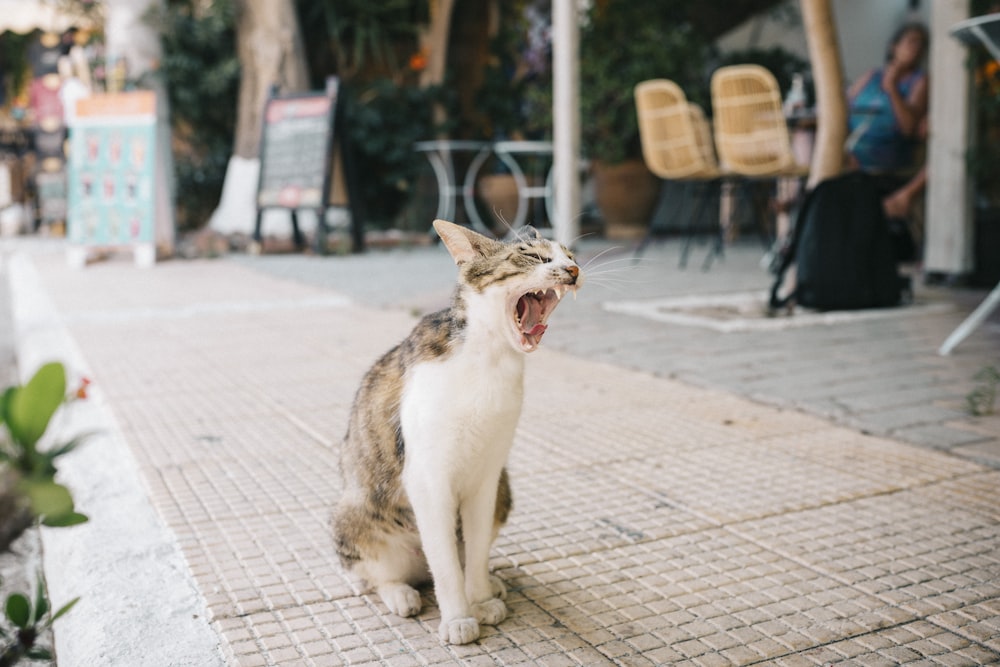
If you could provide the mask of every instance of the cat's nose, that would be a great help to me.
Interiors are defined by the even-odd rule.
[[[570,265],[565,268],[566,272],[570,274],[574,281],[578,278],[580,271],[579,267],[575,265]]]

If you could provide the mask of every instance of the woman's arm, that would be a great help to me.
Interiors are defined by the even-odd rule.
[[[847,95],[847,100],[849,105],[853,102],[870,80],[874,74],[875,69],[871,69],[854,81],[854,83],[848,88]]]
[[[884,70],[882,82],[883,89],[889,98],[900,132],[905,136],[914,136],[927,112],[928,99],[927,75],[922,75],[915,83],[908,97],[904,98],[897,87],[902,74],[898,68],[889,63]]]

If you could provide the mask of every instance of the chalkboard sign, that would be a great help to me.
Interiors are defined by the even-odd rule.
[[[261,164],[257,195],[257,215],[253,237],[258,250],[262,241],[261,228],[263,210],[270,208],[281,208],[289,210],[296,246],[303,246],[297,219],[297,210],[312,209],[317,213],[316,248],[320,254],[325,253],[328,228],[325,214],[332,205],[330,199],[335,150],[340,157],[337,176],[346,188],[350,213],[353,252],[361,252],[364,248],[364,213],[351,142],[343,131],[341,91],[337,77],[328,77],[325,92],[270,97],[265,106],[262,125]]]
[[[334,93],[275,98],[269,99],[265,108],[260,183],[258,191],[258,207],[305,208],[321,208],[326,206],[330,150],[336,100]]]

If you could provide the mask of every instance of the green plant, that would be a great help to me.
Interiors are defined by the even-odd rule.
[[[485,66],[482,70],[482,79],[471,102],[462,108],[462,121],[468,125],[472,136],[485,139],[533,139],[543,137],[549,128],[538,125],[539,119],[548,117],[549,112],[542,115],[536,114],[532,103],[537,94],[532,90],[537,87],[551,88],[550,7],[542,0],[521,0],[517,2],[498,3],[497,30],[490,43]]]
[[[0,626],[0,667],[11,667],[24,658],[31,660],[53,660],[51,649],[36,644],[40,635],[52,626],[54,622],[72,609],[79,599],[76,597],[53,614],[49,614],[50,604],[41,573],[38,573],[34,602],[22,593],[14,593],[7,597],[4,612],[5,618],[11,629]]]
[[[219,202],[235,133],[240,66],[236,53],[235,9],[231,0],[203,3],[192,0],[174,0],[150,17],[161,33],[163,48],[161,70],[166,82],[173,135],[174,166],[177,192],[183,194],[177,198],[177,222],[181,229],[196,229],[205,223]]]
[[[418,37],[420,28],[428,22],[430,4],[424,0],[386,0],[379,2],[364,0],[297,0],[298,14],[314,89],[320,87],[329,74],[340,78],[339,125],[336,131],[347,139],[362,200],[361,207],[366,228],[383,229],[395,224],[411,195],[420,169],[427,159],[413,149],[414,142],[433,138],[438,128],[433,119],[434,108],[446,100],[441,87],[420,87],[418,79],[426,61],[426,54],[419,52]]]
[[[0,463],[9,467],[17,477],[15,489],[27,498],[31,513],[47,526],[72,526],[87,521],[87,517],[75,511],[73,499],[69,490],[55,481],[57,459],[75,449],[87,435],[79,436],[65,443],[43,450],[38,445],[56,412],[64,402],[86,394],[85,385],[72,396],[67,398],[65,369],[61,363],[54,362],[43,365],[25,385],[8,387],[0,397],[0,421],[6,428],[8,437],[0,440]]]
[[[640,81],[653,78],[672,79],[685,90],[692,101],[704,103],[700,95],[710,43],[683,17],[683,3],[678,0],[667,2],[644,0],[608,0],[592,4],[586,25],[581,30],[580,88],[582,127],[581,138],[585,152],[591,157],[613,163],[640,155],[633,89]]]
[[[343,115],[347,133],[356,158],[355,171],[359,177],[367,225],[373,228],[385,228],[391,225],[409,198],[421,167],[427,159],[413,149],[414,143],[434,136],[437,129],[433,118],[434,105],[445,99],[443,89],[434,87],[424,88],[400,85],[389,79],[379,79],[370,84],[342,87]]]
[[[332,71],[348,81],[372,80],[384,76],[399,79],[408,74],[405,70],[408,58],[415,50],[419,26],[428,22],[429,3],[425,0],[383,0],[377,3],[366,0],[297,0],[303,36],[308,48],[315,85],[321,85],[323,72]]]
[[[980,384],[966,396],[967,411],[974,416],[983,416],[993,414],[1000,384],[1000,372],[994,366],[986,366],[979,371],[972,377]]]
[[[967,160],[970,173],[974,183],[977,205],[983,208],[1000,207],[1000,63],[982,46],[977,45],[969,49],[969,66],[972,70],[973,94],[974,136],[970,138]],[[971,7],[971,15],[983,15],[995,10],[993,0],[974,0]]]
[[[588,157],[610,163],[617,163],[640,156],[638,129],[633,92],[634,86],[641,81],[654,78],[669,78],[682,87],[691,101],[705,105],[706,97],[707,64],[711,51],[710,42],[703,32],[687,20],[688,9],[682,0],[600,0],[592,3],[584,18],[580,33],[580,93],[582,150]],[[540,125],[551,127],[551,88],[538,86],[528,93]]]

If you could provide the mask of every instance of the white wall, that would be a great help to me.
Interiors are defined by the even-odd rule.
[[[909,14],[909,0],[833,0],[832,4],[837,25],[845,82],[851,82],[869,69],[884,62],[888,40],[903,22],[916,18],[929,26],[931,0],[922,0],[915,16]]]
[[[909,0],[833,0],[832,5],[837,27],[845,83],[849,84],[866,71],[884,61],[888,40],[899,25],[910,18]],[[779,9],[754,18],[728,33],[718,40],[718,46],[724,51],[756,47],[768,48],[779,46],[808,60],[806,37],[801,21],[798,0],[787,0]],[[931,0],[922,0],[915,17],[929,25]]]

